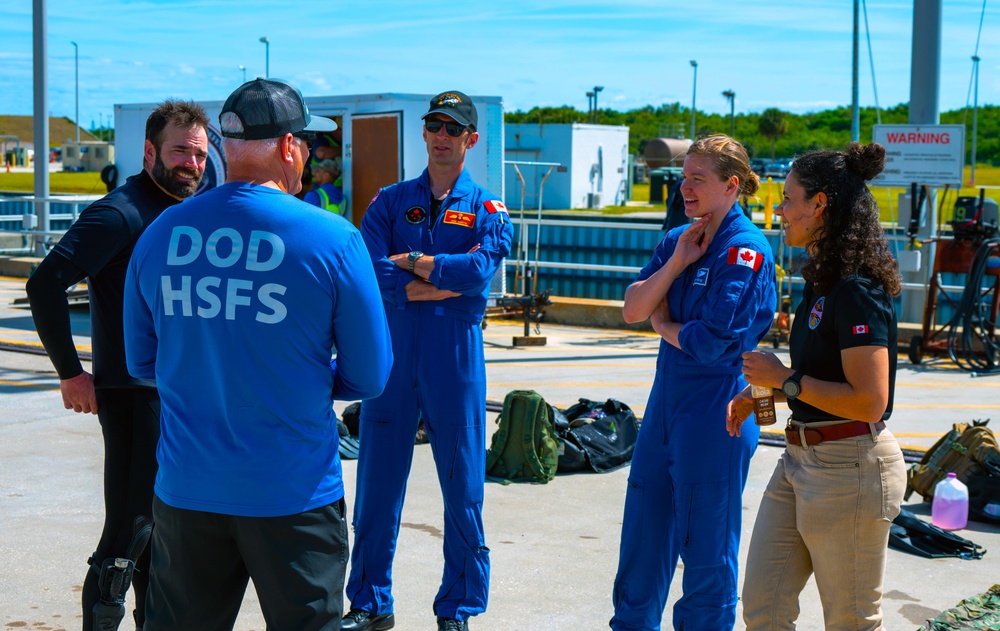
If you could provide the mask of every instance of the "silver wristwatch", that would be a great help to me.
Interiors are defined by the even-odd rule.
[[[410,273],[414,273],[414,268],[416,263],[423,255],[423,253],[419,251],[411,251],[408,255],[407,260],[408,264],[408,268],[407,268]]]

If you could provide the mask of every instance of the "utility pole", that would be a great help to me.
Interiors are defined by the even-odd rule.
[[[853,37],[852,78],[852,119],[851,136],[852,142],[859,142],[860,134],[859,91],[859,0],[853,0]]]
[[[79,104],[79,85],[78,62],[78,46],[76,42],[70,42],[74,46],[75,68],[75,117],[76,139],[77,146],[80,142]],[[78,147],[76,151],[80,151]]]
[[[595,86],[593,89],[593,120],[592,122],[596,124],[598,121],[599,112],[598,107],[598,93],[605,88],[601,86]]]
[[[735,97],[736,95],[734,91],[730,89],[722,92],[722,95],[728,99],[730,106],[731,132],[729,136],[735,138],[735,128],[734,107]]]
[[[691,60],[690,64],[693,68],[693,92],[692,97],[691,120],[690,138],[693,142],[695,138],[696,112],[696,96],[697,74],[697,70],[698,64],[696,60]]]
[[[974,79],[975,83],[974,92],[974,101],[971,150],[971,168],[969,185],[974,187],[975,183],[977,148],[977,123],[978,101],[979,66],[980,58],[977,54],[971,57],[974,64]]]
[[[265,44],[265,78],[269,78],[269,41],[266,36],[264,37],[260,37],[259,41]]]

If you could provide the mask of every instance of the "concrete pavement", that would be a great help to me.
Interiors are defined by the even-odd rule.
[[[102,445],[96,417],[76,415],[62,409],[57,379],[46,356],[0,350],[0,556],[5,562],[0,577],[0,623],[4,628],[77,629],[80,625],[79,597],[87,557],[93,550],[102,523]],[[605,629],[612,612],[611,600],[628,467],[610,473],[560,476],[547,485],[486,485],[484,517],[493,565],[489,611],[469,623],[474,631],[515,631],[534,629],[585,631]],[[512,337],[523,333],[520,323],[491,322],[485,332],[489,399],[499,401],[513,388],[533,388],[558,407],[566,407],[581,397],[599,400],[614,396],[632,407],[641,418],[653,377],[658,338],[644,332],[542,324],[546,346],[513,348]],[[961,534],[990,550],[981,561],[929,560],[890,550],[885,586],[886,629],[915,629],[927,618],[1000,581],[1000,528],[972,522]],[[955,422],[992,416],[1000,427],[1000,376],[972,379],[941,359],[914,366],[900,357],[895,413],[889,425],[905,447],[926,449]],[[442,505],[429,447],[416,446],[394,572],[397,630],[420,631],[435,629],[431,605],[441,574]],[[0,342],[16,347],[38,345],[27,309],[10,304],[23,293],[23,279],[0,279]],[[744,556],[764,488],[781,449],[762,445],[755,456],[744,498]],[[813,581],[801,596],[800,629],[823,629],[822,614]],[[262,631],[266,627],[251,588],[235,629]],[[89,348],[87,313],[74,310],[74,331],[80,348]],[[344,463],[348,506],[353,504],[356,461]],[[675,578],[665,619],[669,629],[670,607],[680,596],[681,575]],[[914,496],[908,508],[929,520],[929,507]],[[779,404],[779,418],[787,414]]]

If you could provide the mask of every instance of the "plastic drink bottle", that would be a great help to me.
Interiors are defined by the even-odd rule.
[[[958,479],[955,472],[949,472],[946,478],[942,480],[935,486],[932,507],[932,523],[936,526],[948,530],[955,530],[965,528],[968,520],[968,508],[969,496],[967,486]]]
[[[751,390],[756,424],[760,426],[773,425],[776,421],[776,416],[774,404],[773,392],[771,388],[758,386],[751,386]]]

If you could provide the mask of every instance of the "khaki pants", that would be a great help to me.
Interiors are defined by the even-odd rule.
[[[827,630],[875,631],[882,629],[882,588],[890,524],[898,514],[906,483],[906,467],[896,438],[886,428],[876,438],[869,434],[802,447],[788,444],[767,486],[753,530],[743,589],[743,610],[747,631],[794,629],[799,612],[798,596],[811,575],[815,574]]]

